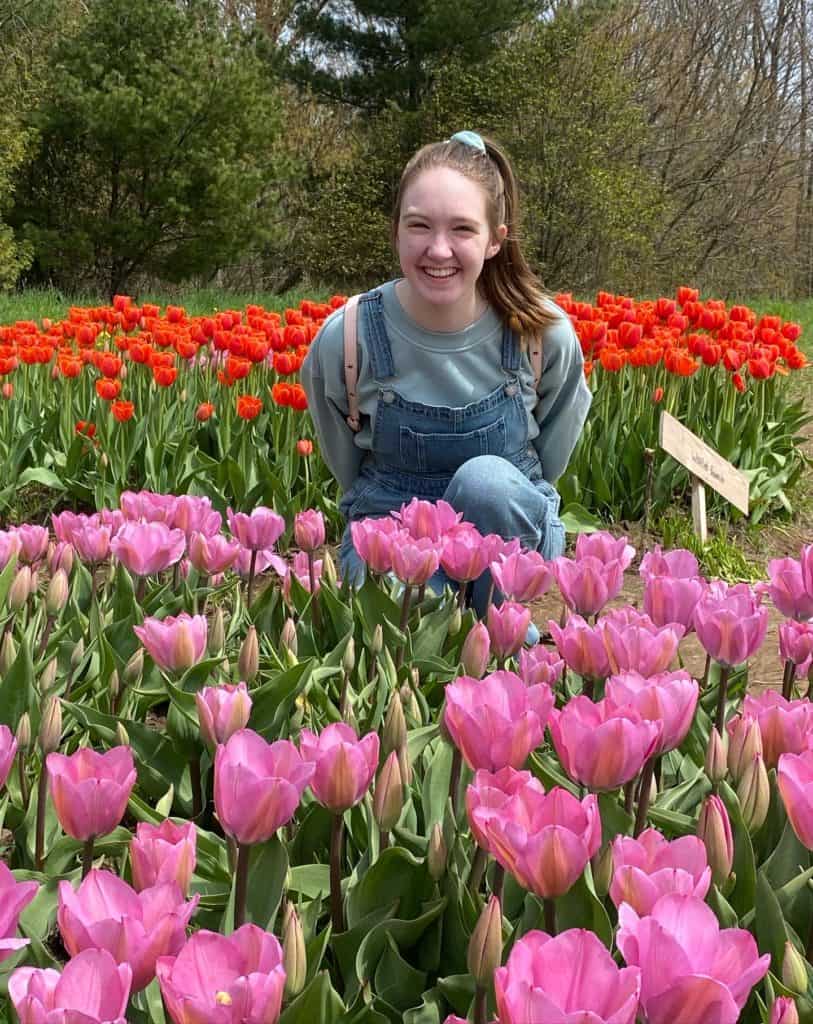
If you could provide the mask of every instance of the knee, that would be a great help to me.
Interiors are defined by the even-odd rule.
[[[473,502],[480,504],[492,502],[497,503],[505,500],[505,489],[511,474],[517,472],[511,464],[498,456],[484,455],[471,458],[461,465],[452,477],[447,492],[449,502],[457,507],[456,501],[463,505]]]

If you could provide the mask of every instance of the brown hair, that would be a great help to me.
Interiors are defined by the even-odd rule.
[[[504,223],[508,230],[499,252],[485,262],[478,283],[483,295],[510,327],[522,336],[524,346],[530,337],[540,338],[546,326],[559,318],[547,301],[549,297],[540,280],[527,263],[519,242],[519,198],[516,180],[509,159],[492,140],[483,137],[486,153],[473,146],[455,138],[425,145],[412,156],[402,173],[395,199],[392,221],[392,241],[395,246],[403,196],[408,186],[424,171],[437,167],[448,167],[459,172],[480,186],[487,197],[486,205],[488,224],[492,237],[496,237],[498,227]]]

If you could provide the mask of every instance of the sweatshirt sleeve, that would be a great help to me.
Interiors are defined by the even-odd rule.
[[[345,492],[358,476],[364,452],[353,443],[355,435],[347,423],[348,408],[345,384],[343,357],[343,311],[338,311],[325,322],[312,344],[300,371],[300,381],[307,395],[309,412],[312,418],[324,461]]]
[[[592,394],[584,376],[584,363],[581,348],[572,323],[565,314],[546,330],[542,343],[543,359],[543,370],[537,390],[538,400],[533,414],[539,426],[539,435],[532,441],[541,459],[545,479],[553,483],[564,472],[583,428],[592,399]]]

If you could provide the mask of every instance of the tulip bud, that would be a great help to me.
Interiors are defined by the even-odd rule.
[[[354,712],[352,705],[348,702],[343,715],[343,721],[358,734],[359,730],[358,721]]]
[[[355,667],[355,643],[352,635],[349,639],[342,658],[342,669],[348,676],[352,673]]]
[[[180,393],[179,397],[181,403],[185,403],[187,400],[187,391],[184,387]],[[123,373],[126,368],[124,365],[122,368]]]
[[[116,728],[116,745],[121,746],[130,746],[130,738],[126,729],[122,723],[118,721]]]
[[[406,713],[416,723],[421,724],[421,715],[420,706],[414,691],[409,685],[405,684],[401,687],[400,693],[402,704]]]
[[[788,997],[779,997],[771,1004],[771,1011],[768,1024],[799,1024],[799,1016],[795,1001]]]
[[[380,829],[384,832],[389,832],[397,823],[403,809],[403,785],[397,751],[392,751],[387,758],[378,776],[373,801],[373,814]]]
[[[42,714],[38,739],[39,746],[44,756],[57,750],[61,741],[62,721],[61,703],[58,697],[52,696],[46,699]]]
[[[30,717],[28,712],[24,712],[21,716],[16,729],[15,736],[19,751],[23,752],[27,752],[31,746],[32,736]]]
[[[130,658],[124,668],[122,675],[124,686],[136,686],[140,681],[143,673],[144,655],[144,647],[139,647]]]
[[[478,679],[482,678],[486,671],[490,656],[490,639],[487,627],[481,622],[477,622],[468,633],[464,642],[461,652],[461,661],[465,674]]]
[[[284,993],[287,1000],[295,998],[304,988],[307,970],[306,950],[301,922],[295,908],[289,903],[286,909],[282,933],[283,965],[285,972],[285,982]]]
[[[378,657],[383,649],[383,629],[380,623],[377,623],[374,629],[371,644],[371,651],[374,657]]]
[[[111,673],[108,682],[108,691],[110,699],[114,705],[117,700],[121,689],[118,671],[114,669]]]
[[[57,666],[57,662],[55,658],[51,658],[46,665],[41,674],[39,682],[39,690],[42,695],[47,694],[53,687],[56,678]]]
[[[17,656],[17,649],[11,631],[5,634],[0,645],[0,675],[5,676],[15,661]]]
[[[705,768],[706,774],[713,786],[723,780],[727,771],[727,755],[728,735],[725,731],[721,734],[716,728],[711,728],[705,759]]]
[[[789,940],[785,944],[781,972],[783,985],[789,990],[797,994],[805,994],[808,989],[808,969],[804,958]]]
[[[16,573],[7,594],[7,604],[9,611],[13,613],[17,612],[24,607],[28,600],[31,592],[32,574],[31,567],[24,565],[17,569]]]
[[[14,392],[14,388],[12,383],[7,380],[3,384],[0,390],[4,399],[9,400],[13,397]]]
[[[60,613],[67,603],[69,591],[68,577],[63,569],[59,569],[51,578],[47,587],[45,600],[46,614],[51,617],[55,617]]]
[[[448,636],[456,636],[462,627],[462,612],[458,603],[455,602],[448,626]]]
[[[385,756],[394,751],[400,751],[407,743],[407,729],[403,711],[403,706],[400,694],[396,692],[392,694],[385,719],[382,737],[382,751]]]
[[[427,858],[427,866],[430,876],[435,882],[439,882],[443,877],[446,871],[448,852],[440,823],[436,822],[433,826],[429,840]]]
[[[591,864],[594,883],[595,888],[598,895],[603,898],[609,891],[612,880],[613,872],[613,864],[612,847],[608,842],[592,860]]]
[[[770,785],[767,772],[761,755],[757,755],[743,773],[737,788],[737,796],[740,804],[743,820],[750,833],[754,833],[759,830],[767,817],[770,801]]]
[[[84,657],[85,650],[84,641],[80,638],[75,645],[73,650],[71,653],[70,666],[72,671],[75,671],[81,663]]]
[[[322,564],[321,579],[332,587],[335,587],[337,583],[337,576],[336,567],[332,557],[327,549],[323,551],[322,558]]]
[[[490,987],[495,970],[500,966],[502,954],[502,919],[500,901],[493,895],[482,912],[469,941],[467,960],[468,969],[478,988],[486,989]]]
[[[259,671],[259,648],[256,627],[252,624],[248,630],[240,651],[238,661],[238,669],[239,677],[249,683],[254,681]]]
[[[714,883],[719,886],[727,880],[732,870],[733,858],[733,839],[729,817],[725,807],[719,797],[709,795],[702,805],[698,821],[697,834],[706,847],[707,858]]]
[[[755,756],[763,754],[761,733],[757,719],[749,717],[740,716],[734,720],[733,727],[730,731],[728,753],[728,769],[735,783],[739,782],[747,766],[751,764]]]
[[[224,614],[222,606],[218,605],[212,618],[208,636],[208,653],[212,656],[218,655],[223,649],[225,642],[225,627]]]
[[[296,626],[293,619],[288,617],[283,625],[280,635],[280,645],[287,651],[296,656],[298,652],[298,639],[296,630]]]
[[[102,453],[99,460],[102,469],[106,469],[109,463],[109,460],[106,453]]]

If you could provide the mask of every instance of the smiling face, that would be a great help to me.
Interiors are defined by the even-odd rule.
[[[418,175],[405,190],[398,219],[396,240],[398,256],[405,281],[401,298],[409,311],[429,327],[435,321],[439,330],[456,329],[474,320],[477,314],[477,283],[485,261],[497,253],[506,232],[505,226],[500,224],[493,238],[487,219],[487,196],[478,184],[452,168],[441,166],[427,169]]]

